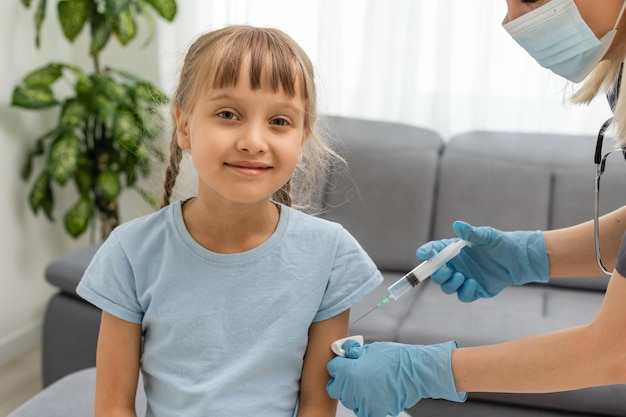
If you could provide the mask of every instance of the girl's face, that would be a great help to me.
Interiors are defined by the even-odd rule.
[[[266,201],[289,180],[301,158],[306,137],[305,122],[305,101],[300,95],[292,97],[280,90],[275,92],[268,88],[251,89],[248,74],[248,69],[246,65],[241,69],[237,85],[233,87],[207,89],[198,99],[190,113],[176,110],[178,142],[182,149],[190,149],[198,177],[198,197],[237,203],[255,203]]]
[[[602,38],[608,31],[612,30],[616,22],[620,9],[623,4],[624,0],[575,0],[574,2],[581,16],[598,39]],[[508,9],[507,14],[508,21],[511,21],[529,12],[550,2],[550,0],[539,0],[532,2],[524,2],[521,0],[506,0]],[[622,51],[626,38],[624,35],[622,25],[618,25],[618,29],[622,29],[617,33],[612,45],[605,55],[604,59],[623,59],[623,55]],[[626,21],[623,17],[622,22]]]

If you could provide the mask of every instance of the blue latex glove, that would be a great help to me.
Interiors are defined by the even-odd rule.
[[[468,394],[456,392],[451,366],[451,352],[458,345],[453,341],[436,345],[410,345],[388,342],[375,343],[362,347],[356,342],[349,340],[342,345],[347,357],[335,357],[327,366],[331,379],[327,385],[328,394],[333,398],[338,399],[348,408],[354,411],[358,417],[378,417],[395,416],[403,410],[414,405],[423,398],[440,398],[458,402],[464,402]]]
[[[505,232],[489,227],[474,227],[465,222],[457,221],[453,225],[453,230],[459,237],[472,243],[472,247],[465,247],[458,256],[452,259],[431,276],[432,281],[440,285],[443,291],[448,294],[456,293],[461,301],[470,302],[480,298],[488,298],[496,295],[505,288],[512,285],[521,285],[532,282],[549,282],[549,265],[543,232],[539,231],[517,231]],[[445,239],[427,243],[421,246],[416,253],[417,258],[424,260],[430,258],[433,250],[437,252],[458,239]]]

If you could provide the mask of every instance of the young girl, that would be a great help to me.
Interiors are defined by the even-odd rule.
[[[312,65],[303,50],[289,37],[277,30],[235,25],[200,36],[187,53],[173,100],[175,125],[171,145],[171,158],[167,173],[162,210],[119,226],[101,247],[78,286],[78,294],[103,310],[97,355],[96,416],[135,416],[134,401],[140,368],[148,401],[147,415],[161,417],[222,416],[315,417],[335,416],[336,402],[326,395],[327,363],[333,356],[329,344],[348,334],[349,307],[381,283],[381,274],[354,239],[339,225],[292,209],[292,189],[309,190],[306,180],[320,183],[314,165],[333,152],[316,136],[316,95]],[[197,196],[169,204],[183,152],[189,152],[198,176]]]

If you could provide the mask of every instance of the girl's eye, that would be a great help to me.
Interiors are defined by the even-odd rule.
[[[270,122],[274,125],[281,126],[287,126],[290,124],[286,119],[280,118],[275,118],[277,119],[274,119]]]
[[[233,120],[237,119],[237,117],[233,112],[229,111],[222,111],[218,113],[218,117],[225,118],[223,119]]]

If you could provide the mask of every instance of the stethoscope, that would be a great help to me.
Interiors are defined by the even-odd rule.
[[[613,120],[613,116],[604,122],[599,131],[594,154],[594,161],[596,168],[596,172],[594,184],[594,195],[595,199],[594,210],[594,235],[596,258],[599,266],[603,273],[610,276],[613,273],[607,269],[604,265],[601,258],[599,231],[599,215],[600,217],[599,201],[600,179],[606,168],[606,161],[609,155],[616,152],[621,152],[626,161],[626,146],[608,151],[604,154],[602,154],[602,146],[605,133]]]
[[[605,172],[606,166],[606,161],[609,155],[616,152],[622,152],[626,161],[626,145],[621,148],[614,149],[602,155],[602,149],[604,134],[613,121],[613,116],[603,123],[599,131],[595,147],[594,160],[596,171],[594,186],[594,196],[595,200],[594,209],[594,238],[596,257],[597,262],[603,273],[609,276],[613,274],[604,265],[601,258],[599,231],[599,218],[600,214],[599,203],[600,177]],[[617,102],[620,88],[624,64],[622,63],[618,71],[618,75],[613,87],[612,87],[607,95],[608,100],[612,111],[615,111],[615,107]]]

